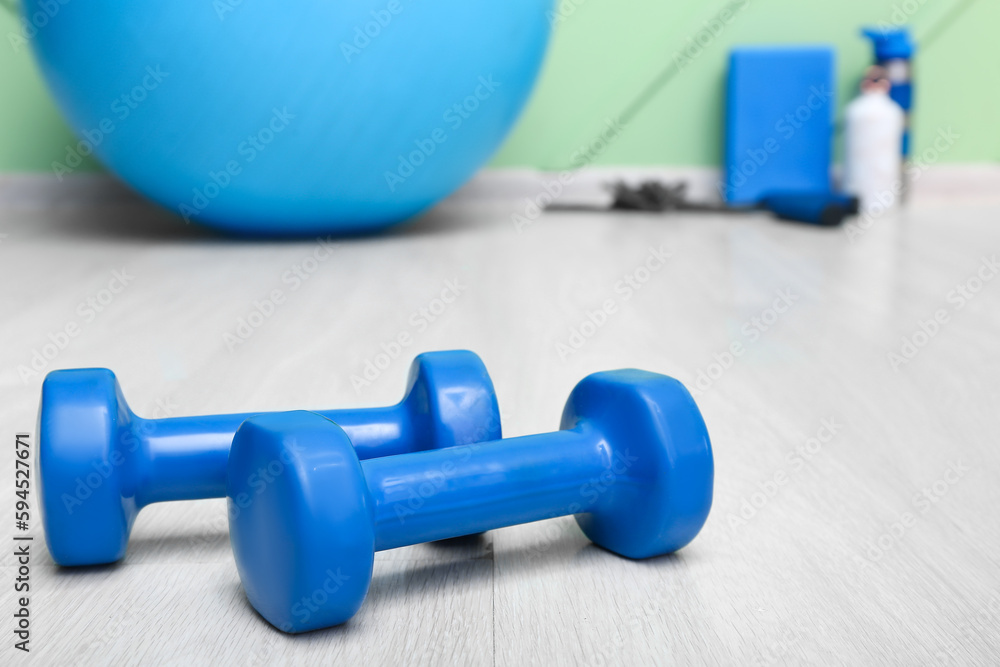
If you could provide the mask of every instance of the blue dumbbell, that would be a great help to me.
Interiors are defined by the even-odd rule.
[[[249,601],[267,621],[287,632],[301,632],[344,623],[357,612],[369,589],[375,551],[449,538],[572,513],[588,538],[609,551],[631,558],[647,558],[675,551],[694,539],[706,520],[711,506],[714,469],[708,432],[693,398],[678,380],[634,369],[592,374],[577,385],[567,402],[559,432],[487,442],[448,449],[360,461],[343,429],[318,414],[303,411],[255,416],[242,424],[234,438],[228,469],[230,536],[239,573]],[[273,472],[268,483],[262,484],[258,473],[264,468]]]
[[[253,413],[144,420],[131,413],[113,373],[105,368],[52,371],[43,384],[40,410],[38,456],[42,514],[48,548],[57,564],[69,566],[111,563],[123,558],[134,519],[141,508],[155,502],[221,497],[226,496],[226,467],[234,432]],[[480,358],[470,351],[446,351],[421,354],[412,363],[405,398],[391,407],[320,412],[326,417],[336,421],[349,437],[360,459],[460,445],[501,437],[498,406],[492,382]]]

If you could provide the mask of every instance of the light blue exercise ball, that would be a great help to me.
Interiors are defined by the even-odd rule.
[[[538,73],[548,41],[552,0],[174,0],[170,2],[107,0],[23,0],[25,17],[35,28],[31,43],[57,102],[80,140],[54,168],[60,174],[89,152],[138,191],[189,220],[245,235],[302,235],[375,231],[413,217],[457,189],[494,153],[522,110]]]

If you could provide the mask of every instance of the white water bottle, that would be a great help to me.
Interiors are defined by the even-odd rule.
[[[879,214],[894,207],[902,197],[904,186],[901,155],[905,121],[904,110],[888,96],[890,84],[881,67],[871,67],[861,86],[862,94],[847,106],[845,128],[844,191],[858,197],[861,213]]]

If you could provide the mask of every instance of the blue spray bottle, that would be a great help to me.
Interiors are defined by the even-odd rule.
[[[905,111],[906,119],[902,148],[904,160],[908,159],[911,151],[910,128],[910,116],[913,98],[912,69],[912,58],[916,51],[916,46],[907,27],[866,28],[861,33],[872,40],[875,52],[875,63],[885,69],[891,85],[889,96]]]

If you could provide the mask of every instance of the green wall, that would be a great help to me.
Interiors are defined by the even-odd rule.
[[[996,0],[578,0],[561,0],[552,47],[538,88],[516,131],[493,161],[493,166],[527,166],[554,169],[569,167],[573,154],[600,133],[607,119],[618,117],[667,68],[669,79],[640,109],[595,164],[680,165],[716,165],[721,153],[721,119],[726,58],[730,45],[755,43],[822,42],[837,48],[841,103],[851,95],[858,77],[870,60],[870,46],[858,34],[858,26],[906,18],[923,45],[917,60],[917,111],[914,121],[917,152],[929,145],[938,129],[951,126],[961,138],[941,159],[950,162],[1000,161],[1000,38],[1000,3]],[[17,19],[7,10],[12,0],[0,1],[0,171],[46,171],[73,139],[47,94],[29,52],[12,48],[8,34],[18,29]],[[705,28],[728,5],[734,15],[713,38]],[[671,63],[686,46],[688,57],[670,73]]]

